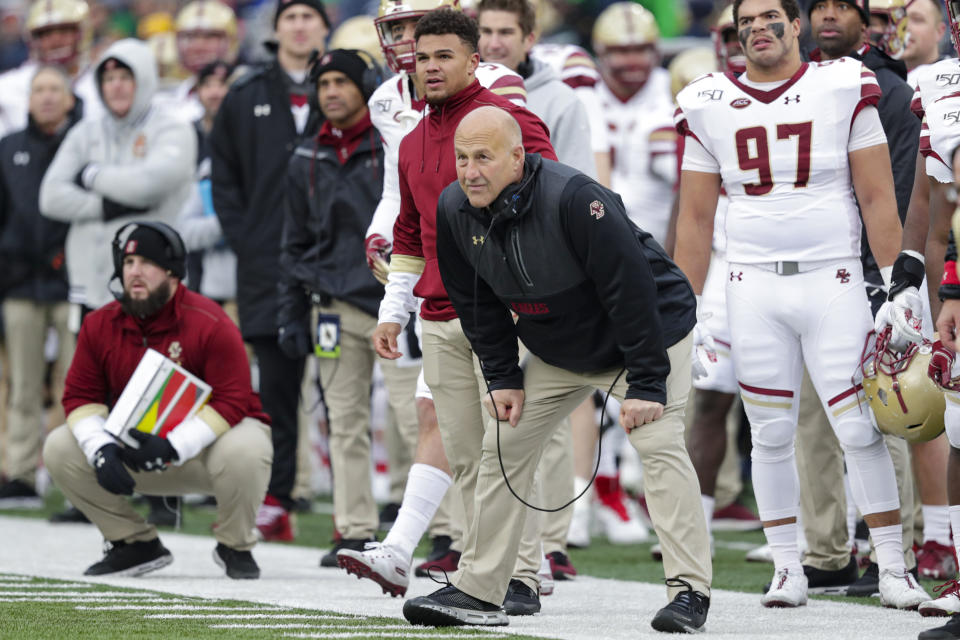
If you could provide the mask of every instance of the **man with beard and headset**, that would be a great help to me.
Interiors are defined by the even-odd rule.
[[[249,364],[239,330],[218,304],[181,286],[185,270],[185,250],[181,238],[171,227],[159,222],[130,223],[119,229],[113,240],[114,277],[122,280],[123,290],[116,300],[87,315],[82,325],[74,358],[66,378],[63,403],[68,422],[49,434],[42,455],[53,480],[71,502],[98,527],[108,545],[103,559],[85,570],[85,575],[140,575],[169,565],[174,557],[160,542],[155,527],[137,513],[126,498],[135,491],[147,495],[213,494],[217,501],[217,518],[212,529],[217,542],[212,558],[233,579],[258,579],[259,569],[249,550],[256,544],[255,520],[270,477],[273,454],[268,418],[251,386]],[[164,437],[134,431],[139,448],[125,446],[104,428],[108,415],[148,348],[159,352],[211,386],[208,402],[194,415],[174,426]]]

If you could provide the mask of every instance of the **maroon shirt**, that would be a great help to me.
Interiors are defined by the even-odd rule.
[[[445,321],[458,317],[441,281],[437,260],[436,241],[436,213],[439,196],[445,187],[457,180],[454,140],[455,130],[464,116],[481,106],[496,106],[508,111],[521,126],[524,150],[528,153],[537,153],[551,160],[558,160],[550,141],[548,127],[533,113],[486,89],[475,81],[440,105],[431,105],[428,115],[402,140],[399,150],[399,172],[401,207],[394,228],[393,254],[425,258],[424,270],[414,290],[415,295],[424,299],[420,314],[426,320]]]
[[[161,353],[211,385],[212,389],[208,404],[232,427],[248,416],[270,425],[270,418],[263,412],[259,397],[252,389],[249,363],[239,331],[233,322],[216,303],[188,289],[181,284],[172,298],[156,315],[144,320],[137,319],[123,311],[119,302],[112,302],[84,318],[73,359],[66,378],[62,404],[68,417],[76,408],[89,404],[103,404],[113,407],[148,347]]]

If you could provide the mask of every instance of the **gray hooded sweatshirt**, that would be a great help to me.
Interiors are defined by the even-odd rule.
[[[115,42],[104,54],[94,72],[99,81],[101,68],[108,59],[114,58],[130,68],[136,81],[135,99],[127,114],[119,119],[108,108],[100,118],[82,121],[68,133],[43,180],[40,189],[40,210],[44,216],[71,224],[66,243],[66,257],[71,301],[96,309],[114,299],[108,287],[114,271],[111,243],[117,230],[131,221],[160,221],[175,226],[182,206],[192,188],[197,149],[196,135],[190,124],[152,104],[158,82],[154,55],[146,44],[133,38]],[[121,216],[105,222],[103,212],[104,198],[133,208],[148,209],[145,213]],[[76,183],[77,174],[92,163],[98,169],[87,190]]]
[[[560,162],[568,165],[596,180],[596,169],[594,155],[592,149],[590,126],[587,113],[575,91],[563,82],[557,73],[547,64],[531,56],[528,63],[533,65],[533,71],[524,81],[527,93],[527,108],[541,119],[549,128],[551,141]]]

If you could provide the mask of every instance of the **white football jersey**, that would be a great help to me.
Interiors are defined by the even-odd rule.
[[[549,65],[560,77],[564,83],[573,88],[586,111],[590,122],[591,138],[591,147],[594,153],[605,153],[609,151],[610,145],[597,88],[602,82],[597,66],[587,51],[575,45],[541,43],[534,46],[531,51],[532,56]]]
[[[192,123],[202,118],[204,114],[204,110],[196,94],[196,76],[191,76],[170,89],[158,91],[154,99],[155,104],[187,122]]]
[[[731,74],[710,73],[690,83],[678,96],[677,125],[679,132],[693,136],[719,164],[722,183],[730,199],[725,226],[728,261],[740,263],[767,263],[775,261],[805,261],[852,257],[860,255],[861,224],[851,185],[848,148],[854,118],[865,106],[875,106],[881,94],[875,75],[855,59],[843,58],[833,61],[804,64],[791,79],[768,91],[748,87]]]
[[[960,143],[960,61],[952,57],[924,67],[917,77],[918,85],[914,93],[911,109],[922,121],[920,140],[920,152],[924,156],[927,175],[943,183],[953,183],[952,154]]]
[[[0,74],[0,137],[26,128],[28,117],[30,85],[38,67],[35,61],[28,61],[16,68]],[[88,68],[75,79],[72,86],[73,93],[83,101],[83,119],[99,118],[105,111],[96,84],[92,68]]]
[[[644,87],[626,102],[622,101],[601,82],[598,90],[611,144],[611,188],[621,196],[628,215],[637,225],[654,236],[661,244],[665,241],[674,195],[674,185],[676,178],[676,132],[673,121],[674,105],[671,97],[669,72],[661,68],[654,68]],[[655,171],[655,165],[664,169]]]
[[[382,195],[366,235],[379,234],[392,243],[394,225],[400,209],[399,172],[398,166],[400,142],[421,120],[427,107],[425,101],[416,99],[413,94],[412,83],[405,71],[391,77],[377,88],[368,101],[372,123],[381,135],[384,147],[384,183]],[[482,86],[520,106],[526,107],[526,90],[521,76],[501,64],[493,63],[481,63],[476,70],[476,78]]]

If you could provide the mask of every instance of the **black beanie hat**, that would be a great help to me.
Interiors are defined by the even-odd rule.
[[[186,271],[185,256],[178,255],[179,251],[168,240],[161,232],[149,226],[139,225],[128,235],[123,245],[122,256],[131,255],[138,255],[171,272],[180,279],[184,279]],[[170,232],[177,235],[171,227]]]
[[[857,9],[864,24],[869,26],[870,22],[870,17],[869,0],[838,0],[844,2],[853,6]],[[808,17],[811,15],[816,2],[812,1],[808,10]]]
[[[359,89],[365,100],[369,100],[368,90],[371,94],[370,87],[364,87],[364,74],[369,68],[367,63],[355,50],[337,49],[326,53],[317,60],[316,65],[311,71],[311,77],[315,82],[319,82],[321,75],[329,71],[339,71],[348,77]]]
[[[278,0],[273,23],[274,28],[276,28],[280,15],[288,8],[297,4],[302,4],[314,9],[320,14],[325,25],[329,29],[331,24],[321,0]]]

